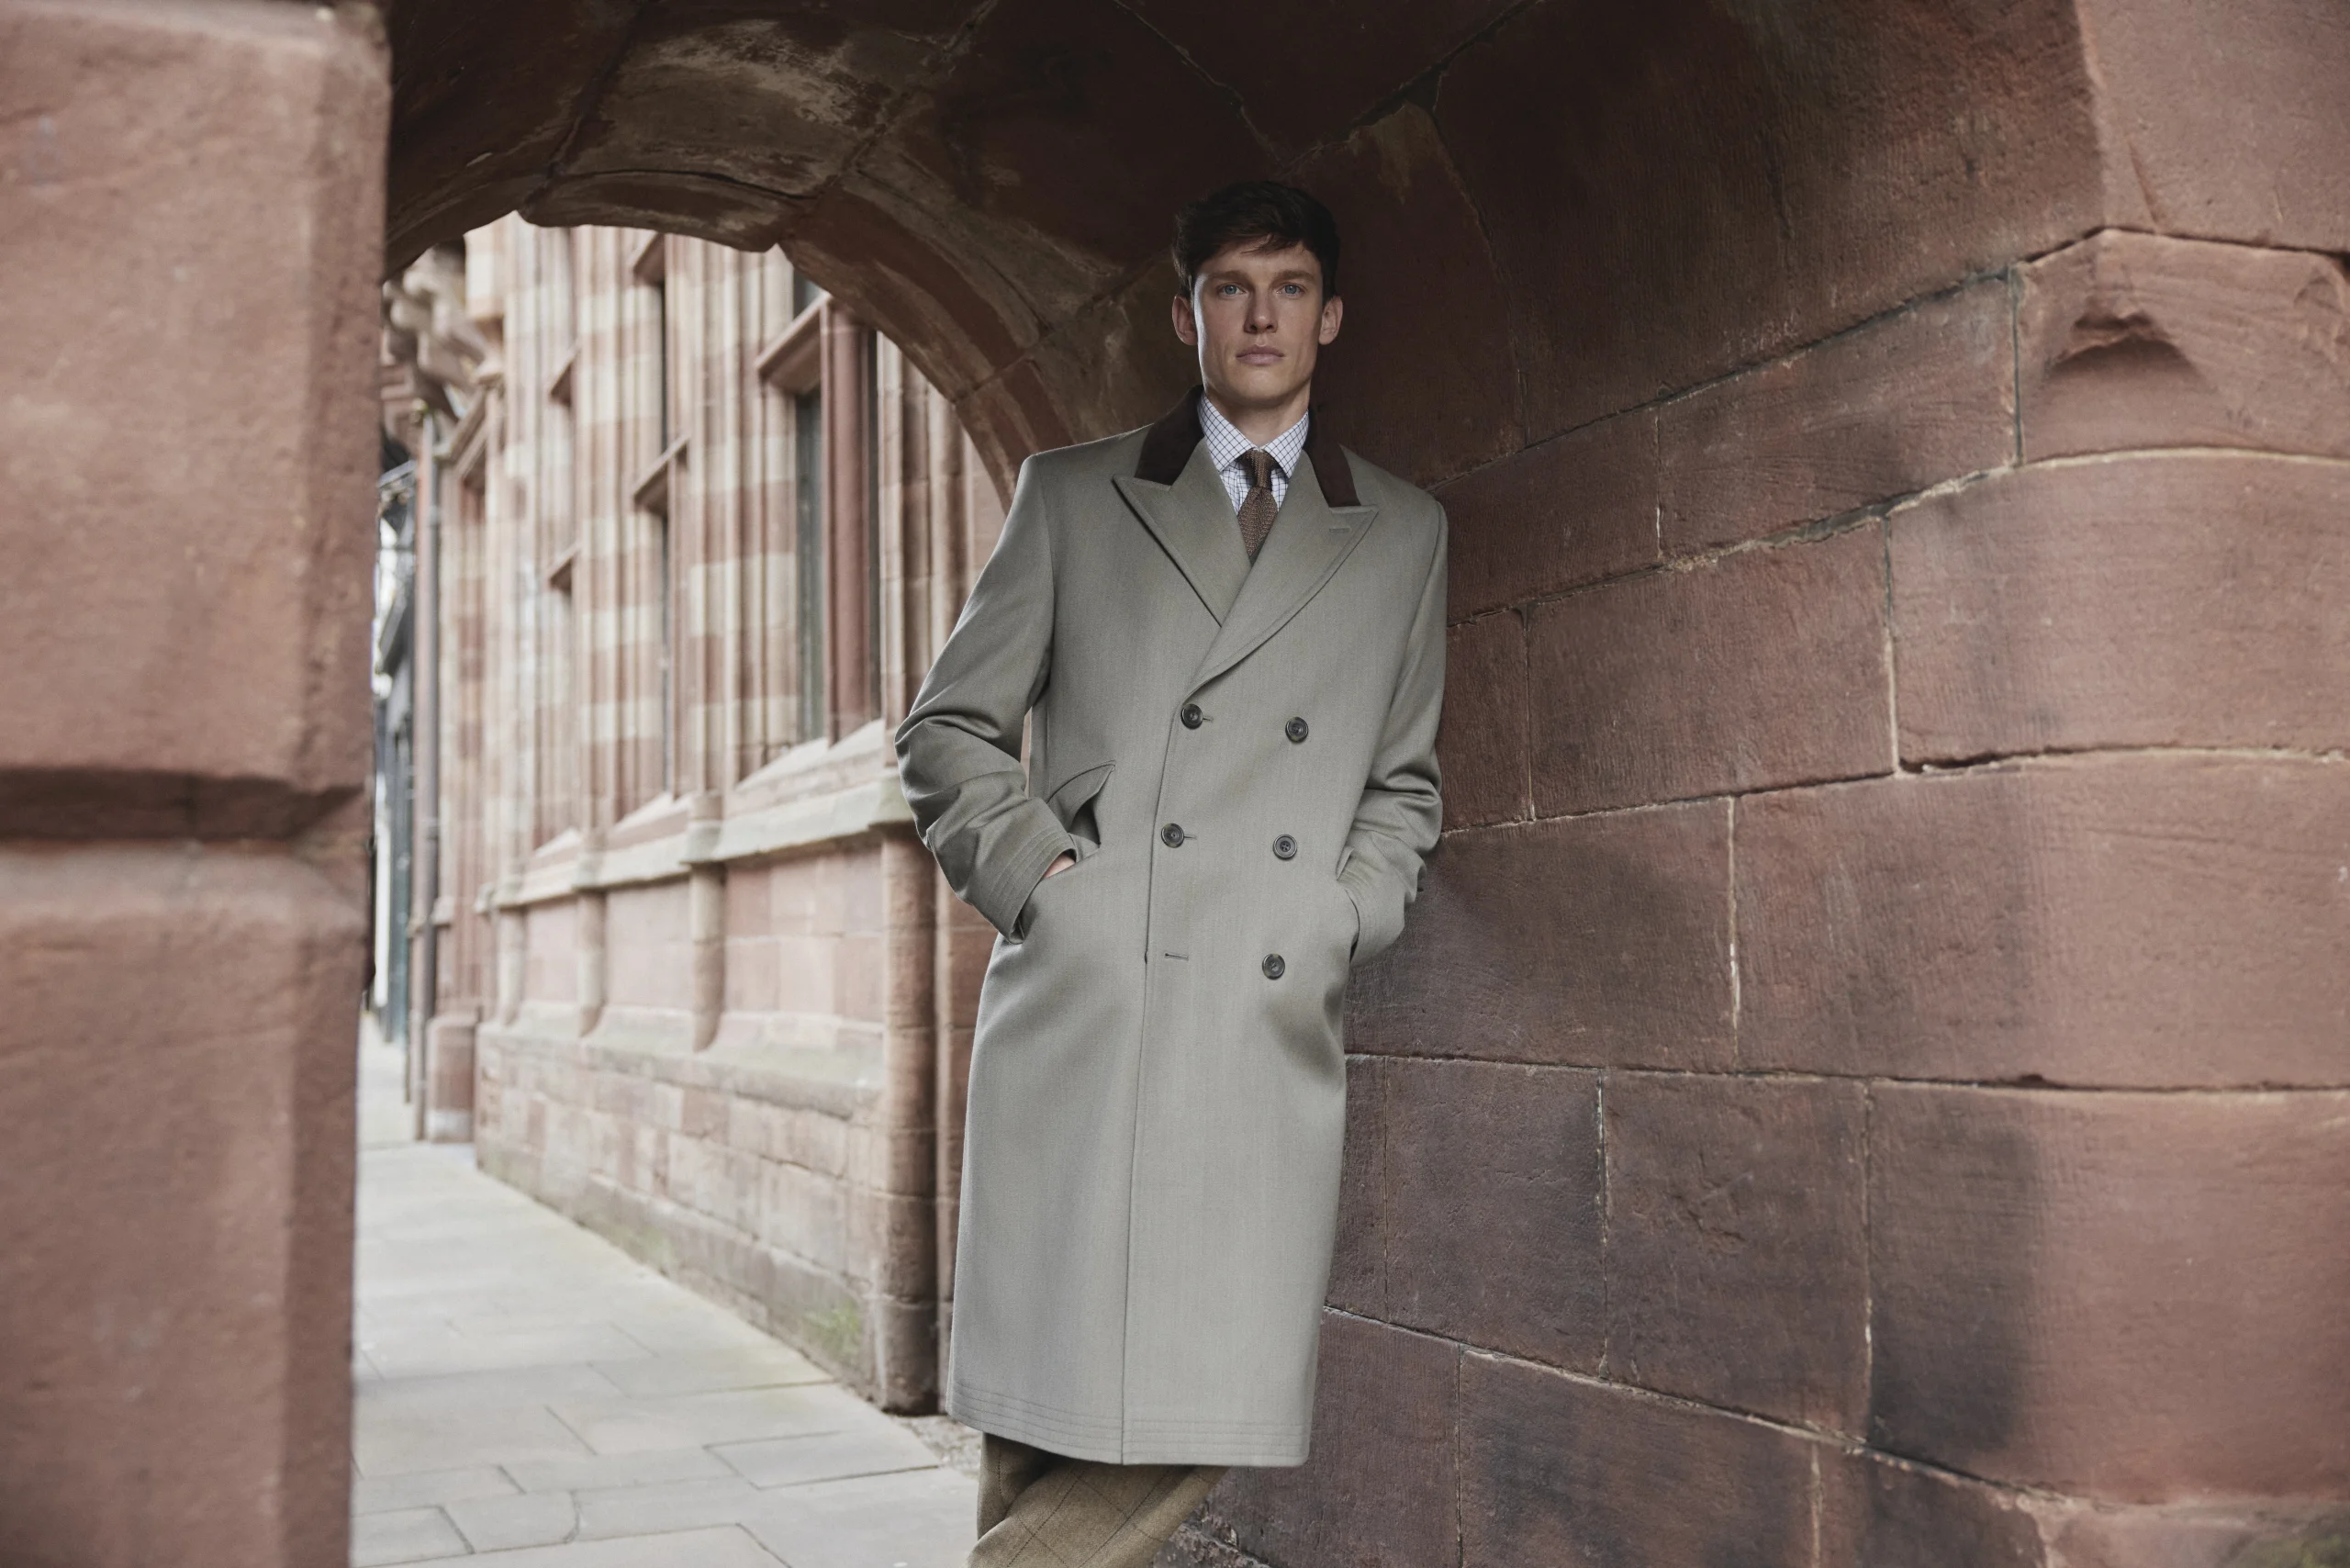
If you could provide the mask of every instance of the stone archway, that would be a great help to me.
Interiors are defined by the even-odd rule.
[[[2350,25],[2295,0],[1758,6],[1680,0],[1632,13],[1559,0],[1340,8],[905,0],[817,6],[397,4],[383,52],[371,14],[229,0],[0,3],[0,521],[13,573],[0,590],[0,983],[9,1162],[0,1508],[33,1562],[332,1562],[340,1549],[353,913],[376,168],[388,118],[392,259],[506,210],[786,244],[917,356],[1005,472],[1024,452],[1147,418],[1184,375],[1158,332],[1167,209],[1215,180],[1278,171],[1315,185],[1348,225],[1350,325],[1331,401],[1359,447],[1442,495],[1455,521],[1449,841],[1406,946],[1357,987],[1356,1146],[1316,1463],[1225,1494],[1236,1543],[1266,1562],[2121,1562],[2154,1548],[2211,1563],[2350,1499],[2343,1315],[2350,786],[2343,779],[2350,211]]]

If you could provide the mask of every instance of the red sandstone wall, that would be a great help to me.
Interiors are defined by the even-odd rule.
[[[1237,1544],[1272,1564],[1686,1562],[2219,1564],[2252,1540],[2325,1537],[2350,1482],[2350,274],[2334,256],[2109,230],[1904,306],[1817,344],[1587,426],[1442,487],[1456,529],[1446,840],[1404,944],[1354,988],[1349,1185],[1314,1463],[1237,1479],[1218,1497]]]
[[[352,1058],[363,957],[367,606],[385,61],[367,18],[300,6],[0,3],[0,1557],[14,1568],[342,1562],[347,1553]]]

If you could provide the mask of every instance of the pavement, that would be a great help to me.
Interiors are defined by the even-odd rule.
[[[972,1435],[940,1417],[908,1422],[884,1416],[794,1351],[474,1167],[471,1147],[409,1143],[397,1051],[363,1044],[354,1368],[353,1566],[459,1563],[504,1568],[960,1568],[973,1536]]]

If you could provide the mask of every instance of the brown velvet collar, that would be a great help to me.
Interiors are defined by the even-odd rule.
[[[1204,435],[1197,407],[1203,389],[1193,386],[1169,414],[1149,429],[1143,445],[1135,476],[1149,482],[1170,486],[1177,480]],[[1313,467],[1326,503],[1334,508],[1360,505],[1348,462],[1337,439],[1328,433],[1328,422],[1319,409],[1314,409],[1303,452]]]

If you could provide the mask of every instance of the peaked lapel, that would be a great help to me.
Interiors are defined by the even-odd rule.
[[[1353,499],[1351,476],[1332,442],[1316,460],[1298,465],[1276,521],[1192,684],[1195,690],[1241,661],[1275,633],[1326,583],[1371,528],[1378,509],[1360,504],[1333,507],[1326,498],[1320,472],[1334,464],[1348,499]],[[1208,476],[1229,520],[1232,509],[1212,472]],[[1225,527],[1244,565],[1247,554],[1238,546],[1237,524],[1227,520]]]
[[[1119,491],[1181,572],[1219,624],[1225,622],[1252,571],[1229,498],[1214,471],[1205,445],[1195,434],[1190,454],[1171,484],[1141,476],[1115,477]]]

